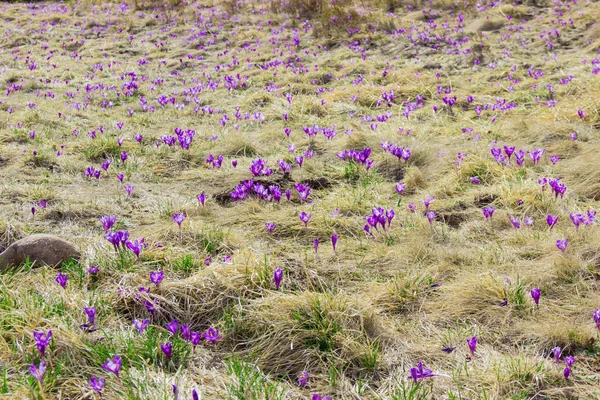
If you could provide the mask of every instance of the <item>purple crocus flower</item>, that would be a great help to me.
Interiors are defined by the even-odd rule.
[[[318,251],[319,243],[319,239],[317,238],[315,238],[313,242],[313,244],[314,252],[317,253]]]
[[[171,360],[172,356],[172,344],[170,343],[164,343],[166,344],[161,344],[160,347],[163,352],[168,359],[169,360]]]
[[[421,360],[417,365],[416,369],[415,367],[411,368],[410,372],[410,376],[414,381],[415,384],[418,384],[420,379],[422,379],[430,377],[438,376],[437,374],[433,374],[432,370],[431,369],[427,369],[423,367],[423,363]]]
[[[185,221],[186,217],[186,215],[182,213],[176,213],[173,215],[173,219],[178,225],[179,229],[181,229],[181,224]]]
[[[400,182],[396,184],[395,187],[398,194],[398,195],[402,195],[404,192],[406,188],[406,185],[402,182]]]
[[[534,221],[532,217],[527,216],[525,217],[524,218],[524,222],[529,228],[533,223]]]
[[[134,320],[133,323],[134,327],[138,330],[139,333],[143,333],[149,325],[150,321],[149,319],[144,319],[140,320]]]
[[[153,283],[158,287],[164,277],[164,272],[162,271],[154,271],[150,273],[150,281]]]
[[[52,337],[52,330],[49,330],[45,335],[44,332],[38,332],[34,331],[33,334],[35,342],[37,348],[40,353],[41,358],[44,358],[46,348],[47,348],[49,344]]]
[[[122,183],[124,178],[124,174],[123,173],[119,173],[117,176],[117,179]]]
[[[427,211],[426,216],[430,224],[432,224],[436,216],[436,213],[433,211]]]
[[[84,307],[84,310],[87,315],[89,323],[89,326],[95,327],[95,320],[97,312],[95,308],[96,307]]]
[[[428,194],[427,193],[425,200],[421,201],[422,204],[425,205],[426,209],[428,209],[429,205],[434,201],[435,197],[436,196],[432,196]]]
[[[535,288],[530,291],[531,295],[537,307],[538,305],[539,307],[539,303],[541,292],[539,288]]]
[[[556,242],[556,247],[564,253],[568,244],[568,238],[564,238],[566,239],[558,239]]]
[[[213,344],[218,341],[224,336],[220,335],[218,330],[211,327],[204,332],[204,339],[212,343]]]
[[[201,205],[203,206],[205,205],[206,195],[204,193],[200,193],[197,197],[198,200]]]
[[[481,181],[478,176],[474,176],[469,178],[471,182],[471,183],[476,184],[480,184],[481,182]]]
[[[46,371],[46,364],[45,362],[41,362],[37,368],[35,364],[31,364],[30,367],[30,374],[36,378],[41,386],[42,384],[43,377]]]
[[[64,289],[66,289],[67,279],[68,281],[68,275],[61,272],[60,271],[58,275],[55,279],[56,282]]]
[[[189,325],[183,324],[180,325],[181,334],[182,338],[187,341],[189,342],[191,333]]]
[[[179,329],[179,324],[177,320],[174,320],[166,324],[167,331],[172,335],[176,335]]]
[[[89,382],[92,389],[97,392],[100,397],[102,396],[102,391],[104,387],[105,383],[105,379],[106,378],[102,377],[97,378],[93,376],[91,376]]]
[[[127,152],[123,151],[122,153],[121,151],[120,158],[123,163],[127,160],[128,156]]]
[[[100,221],[102,224],[103,229],[107,232],[113,227],[116,221],[116,216],[102,216],[104,217],[100,217]]]
[[[334,233],[331,237],[331,241],[334,253],[336,250],[336,246],[338,239],[339,236],[338,235]]]
[[[95,275],[99,272],[99,268],[96,266],[93,265],[88,268],[88,273],[91,275]]]
[[[593,316],[593,318],[599,332],[600,332],[600,308],[596,308],[594,311]]]
[[[546,221],[551,231],[556,224],[558,220],[558,216],[553,216],[549,214],[548,214],[546,218]]]
[[[509,216],[511,223],[516,230],[521,228],[521,224],[519,220],[519,219],[513,216]]]
[[[413,202],[411,202],[408,206],[409,211],[412,213],[414,213],[416,209],[415,203]]]
[[[564,370],[563,373],[563,377],[564,375],[565,379],[568,379],[571,374],[571,368],[575,361],[574,357],[573,356],[569,356],[564,358],[564,360],[567,365]]]
[[[559,364],[560,362],[561,351],[561,347],[557,346],[552,349],[553,355],[556,363]]]
[[[283,276],[283,271],[279,268],[278,268],[274,271],[273,276],[273,280],[275,284],[276,289],[279,289]]]
[[[312,217],[312,215],[310,214],[308,214],[305,212],[303,210],[301,214],[299,214],[299,219],[305,224],[305,228],[306,227],[309,221]]]
[[[119,373],[122,363],[122,362],[121,358],[117,355],[115,355],[111,361],[108,357],[106,360],[104,364],[102,364],[102,368],[109,372],[114,373],[119,380]]]
[[[134,190],[134,186],[130,185],[125,185],[124,188],[126,192],[128,197],[131,196],[132,191]]]
[[[491,219],[496,209],[494,206],[483,207],[482,211],[485,218],[487,220]]]
[[[309,376],[310,376],[308,372],[306,371],[302,371],[304,372],[301,372],[298,378],[298,385],[302,388],[306,387],[308,384]]]
[[[476,349],[477,344],[477,340],[476,336],[474,336],[470,339],[466,339],[469,349],[472,355],[473,356],[474,356]]]

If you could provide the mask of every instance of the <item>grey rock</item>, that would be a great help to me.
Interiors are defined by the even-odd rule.
[[[0,271],[9,266],[17,266],[29,259],[34,267],[40,267],[46,265],[53,267],[71,258],[76,259],[80,259],[80,252],[70,243],[56,236],[43,234],[36,234],[21,239],[11,244],[4,252],[0,254]]]

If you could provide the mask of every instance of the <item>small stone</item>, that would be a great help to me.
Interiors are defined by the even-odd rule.
[[[0,271],[9,266],[19,266],[28,259],[32,263],[34,267],[39,267],[46,265],[54,267],[69,259],[80,259],[80,253],[72,244],[56,236],[43,234],[36,234],[21,239],[11,244],[4,252],[0,254]]]

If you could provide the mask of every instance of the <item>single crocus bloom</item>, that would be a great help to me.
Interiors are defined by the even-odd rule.
[[[116,221],[116,216],[104,216],[100,218],[100,221],[104,230],[107,232],[113,227]]]
[[[106,378],[102,377],[97,378],[91,375],[90,380],[90,385],[93,390],[97,392],[100,397],[102,396],[102,390],[104,387],[105,383],[105,379]]]
[[[93,265],[88,268],[88,273],[91,275],[95,275],[99,272],[99,268],[96,266]]]
[[[414,381],[416,385],[420,379],[423,379],[429,377],[437,376],[437,374],[433,374],[431,369],[429,369],[423,368],[423,364],[421,360],[417,365],[417,367],[415,368],[411,368],[410,372],[410,376]]]
[[[511,223],[515,229],[520,229],[521,225],[520,221],[516,217],[512,216],[509,216]]]
[[[181,224],[185,221],[186,217],[186,215],[182,213],[176,213],[173,215],[173,219],[178,225],[179,229],[181,229]]]
[[[309,221],[312,217],[312,215],[307,213],[303,211],[300,215],[299,213],[299,219],[305,224],[305,228],[306,227]]]
[[[164,343],[166,344],[161,344],[160,347],[163,352],[168,359],[171,360],[172,356],[172,344],[170,343]]]
[[[317,253],[318,251],[319,243],[319,239],[317,238],[315,238],[313,242],[314,252]]]
[[[309,373],[306,371],[302,371],[298,378],[298,385],[303,388],[307,386],[309,377]]]
[[[593,318],[598,330],[600,331],[600,308],[596,308],[594,311],[593,316]]]
[[[272,233],[275,228],[275,223],[270,222],[266,222],[268,223],[265,223],[265,226],[269,232],[270,233]]]
[[[44,332],[38,332],[34,331],[33,334],[36,346],[42,358],[43,358],[45,354],[45,350],[49,344],[52,337],[52,330],[49,330],[45,335]]]
[[[398,182],[395,187],[398,194],[398,195],[402,195],[405,190],[406,186],[403,182]]]
[[[84,310],[88,317],[89,325],[93,327],[95,326],[95,320],[97,312],[96,311],[95,307],[84,307]]]
[[[35,377],[38,381],[41,386],[43,378],[43,377],[46,371],[46,364],[45,362],[41,362],[37,368],[35,364],[31,364],[30,367],[30,371],[31,375]]]
[[[539,304],[539,303],[541,292],[539,288],[535,288],[530,291],[531,295],[537,307]]]
[[[205,331],[204,334],[204,339],[214,344],[216,342],[220,340],[224,336],[220,335],[218,330],[211,327]]]
[[[64,290],[66,287],[67,282],[68,278],[68,275],[61,272],[60,271],[58,275],[55,279],[55,280]]]
[[[122,363],[122,362],[121,358],[117,355],[115,355],[111,361],[108,357],[105,363],[101,366],[107,371],[115,374],[118,379],[119,377],[119,373]]]
[[[474,356],[476,349],[477,344],[477,340],[476,336],[474,336],[470,339],[468,339],[466,340],[470,351],[472,355],[473,356]]]
[[[556,224],[558,220],[558,216],[553,216],[549,214],[548,214],[546,218],[546,221],[551,231]]]
[[[336,250],[336,246],[338,239],[338,235],[334,233],[331,237],[331,241],[334,253]]]
[[[177,320],[173,320],[172,322],[166,324],[167,331],[172,335],[176,335],[179,329],[179,324]]]
[[[427,211],[426,216],[430,224],[432,224],[436,216],[436,213],[433,211]]]
[[[206,195],[203,193],[202,193],[198,195],[197,198],[199,202],[203,207],[205,204]]]
[[[568,238],[564,238],[566,239],[558,239],[556,242],[556,247],[564,253],[568,244]]]
[[[283,276],[283,271],[279,268],[278,268],[274,271],[273,276],[273,280],[277,289],[279,289]]]
[[[138,330],[139,333],[143,333],[149,325],[150,322],[149,319],[144,319],[140,320],[134,320],[133,323],[134,327]]]
[[[162,271],[154,271],[150,273],[150,278],[151,282],[155,284],[157,287],[164,278],[164,272]]]
[[[561,352],[561,347],[557,346],[552,349],[553,355],[556,363],[559,364],[560,360]]]

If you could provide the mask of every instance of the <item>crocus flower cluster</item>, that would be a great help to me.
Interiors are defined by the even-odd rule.
[[[382,142],[380,145],[384,152],[388,152],[393,155],[407,163],[410,158],[411,158],[412,154],[411,150],[409,148],[399,147],[393,144],[386,142]]]
[[[392,209],[387,210],[381,207],[377,207],[372,209],[372,214],[365,218],[367,222],[364,227],[365,232],[371,234],[371,228],[374,228],[378,233],[379,231],[378,226],[380,226],[384,232],[386,229],[386,224],[388,229],[395,215],[395,211]]]
[[[370,169],[374,161],[369,159],[371,152],[371,148],[364,148],[361,152],[353,149],[345,150],[341,152],[337,153],[337,157],[343,160],[348,161],[354,162],[363,165],[365,165],[367,169]]]

